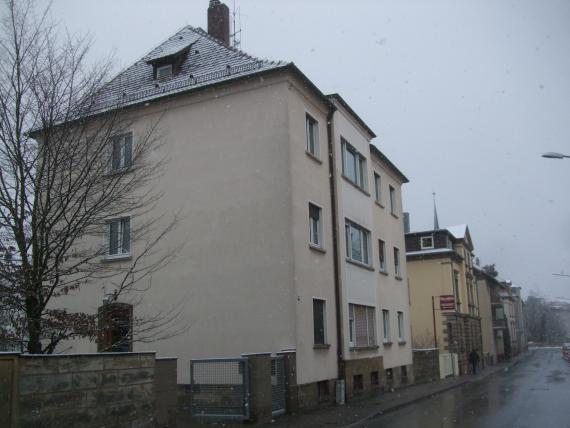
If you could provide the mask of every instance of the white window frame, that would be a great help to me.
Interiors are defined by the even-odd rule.
[[[379,247],[378,249],[379,253],[378,257],[379,263],[379,268],[380,272],[385,273],[387,273],[387,262],[386,245],[385,241],[381,239],[378,239]],[[382,257],[383,254],[383,259]]]
[[[420,243],[421,249],[433,249],[434,247],[434,235],[430,235],[428,236],[424,236],[420,238]],[[431,245],[424,245],[424,240],[425,240],[427,239],[431,240]]]
[[[375,200],[378,204],[382,205],[382,180],[380,175],[376,172],[374,172],[374,176],[375,194]]]
[[[341,136],[342,154],[342,162],[343,176],[345,177],[356,186],[365,191],[367,188],[367,171],[366,158],[355,148],[343,138]],[[354,162],[353,166],[355,174],[355,177],[351,177],[348,172],[348,161],[347,152],[350,152],[354,158]]]
[[[111,173],[121,172],[130,169],[133,163],[133,151],[134,145],[132,132],[128,132],[123,134],[114,136],[110,139],[111,143],[110,151],[111,151],[109,168]]]
[[[393,247],[394,264],[395,274],[396,278],[401,278],[401,266],[400,253],[400,249],[396,247]]]
[[[122,217],[108,220],[107,223],[108,232],[107,230],[106,252],[108,258],[126,257],[131,255],[132,247],[132,222],[130,217]],[[115,253],[111,252],[113,225],[117,225],[116,235],[117,243],[117,249]],[[124,239],[125,237],[125,225],[128,224],[128,245],[125,245]],[[126,252],[124,248],[128,248]]]
[[[362,305],[353,303],[349,303],[349,347],[354,348],[359,348],[374,347],[377,345],[376,322],[376,318],[375,314],[376,310],[375,306]],[[363,308],[365,317],[364,321],[366,325],[366,343],[357,343],[356,320],[355,311],[356,313],[356,307]]]
[[[371,234],[369,230],[348,219],[345,219],[345,234],[346,244],[347,258],[354,262],[370,267],[371,265],[371,253],[370,238]],[[362,260],[359,260],[353,256],[352,237],[353,229],[356,233],[360,233],[360,252],[362,256]],[[366,260],[364,260],[364,255],[366,255]]]
[[[157,66],[156,71],[156,80],[160,80],[168,78],[172,76],[173,74],[173,68],[172,64],[164,64],[166,65]],[[161,76],[161,71],[163,71],[164,70],[169,70],[169,72],[167,75]]]
[[[405,342],[405,338],[404,323],[404,315],[402,311],[398,311],[397,313],[398,329],[399,342]]]
[[[383,343],[387,344],[392,342],[391,341],[390,322],[390,311],[386,309],[382,309],[383,329]]]
[[[319,130],[319,123],[313,116],[306,112],[305,120],[306,130],[306,149],[309,154],[319,159],[320,159],[320,153]],[[311,141],[311,129],[313,132],[313,141]]]
[[[327,320],[326,313],[327,315],[326,304],[326,299],[324,299],[320,297],[313,297],[313,344],[318,346],[321,345],[327,345]],[[315,304],[314,306],[315,301],[319,301],[323,303],[322,309],[323,311],[322,315],[323,323],[323,343],[317,343],[315,340],[314,330],[316,326],[315,325]]]
[[[325,249],[324,236],[324,223],[323,214],[324,210],[321,206],[309,200],[308,207],[308,216],[309,238],[309,246],[319,249]],[[319,210],[319,221],[317,225],[317,230],[319,241],[314,243],[313,236],[313,220],[311,217],[311,206],[312,206]]]
[[[396,198],[397,200],[396,194],[396,190],[393,186],[389,185],[390,206],[391,212],[392,214],[397,215],[396,210]]]

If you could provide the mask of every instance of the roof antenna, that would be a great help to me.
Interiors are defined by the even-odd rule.
[[[437,212],[436,201],[436,193],[434,192],[431,194],[433,195],[434,213],[434,230],[439,230],[439,225]]]
[[[236,49],[241,49],[241,31],[242,33],[241,24],[241,12],[240,8],[236,9],[235,0],[233,0],[233,6],[232,19],[233,25],[232,29],[233,31],[230,35],[232,42],[232,47]],[[236,16],[238,16],[238,27],[236,27]]]

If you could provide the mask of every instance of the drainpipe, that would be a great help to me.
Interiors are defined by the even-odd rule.
[[[329,175],[331,202],[333,245],[334,282],[335,292],[336,331],[337,341],[337,354],[338,380],[345,380],[345,367],[343,353],[344,346],[343,335],[341,286],[339,262],[338,227],[337,198],[336,170],[333,129],[333,117],[337,107],[330,105],[327,117],[327,131],[328,147],[329,169]]]

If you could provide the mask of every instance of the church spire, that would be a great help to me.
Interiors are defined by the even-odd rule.
[[[431,194],[433,195],[434,213],[434,230],[439,230],[439,223],[438,219],[436,203],[436,198],[435,200],[436,193],[434,192]]]

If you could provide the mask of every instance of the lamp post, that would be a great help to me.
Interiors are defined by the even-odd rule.
[[[570,158],[570,155],[566,155],[561,153],[553,152],[546,152],[541,155],[542,157],[552,159],[557,159]]]

